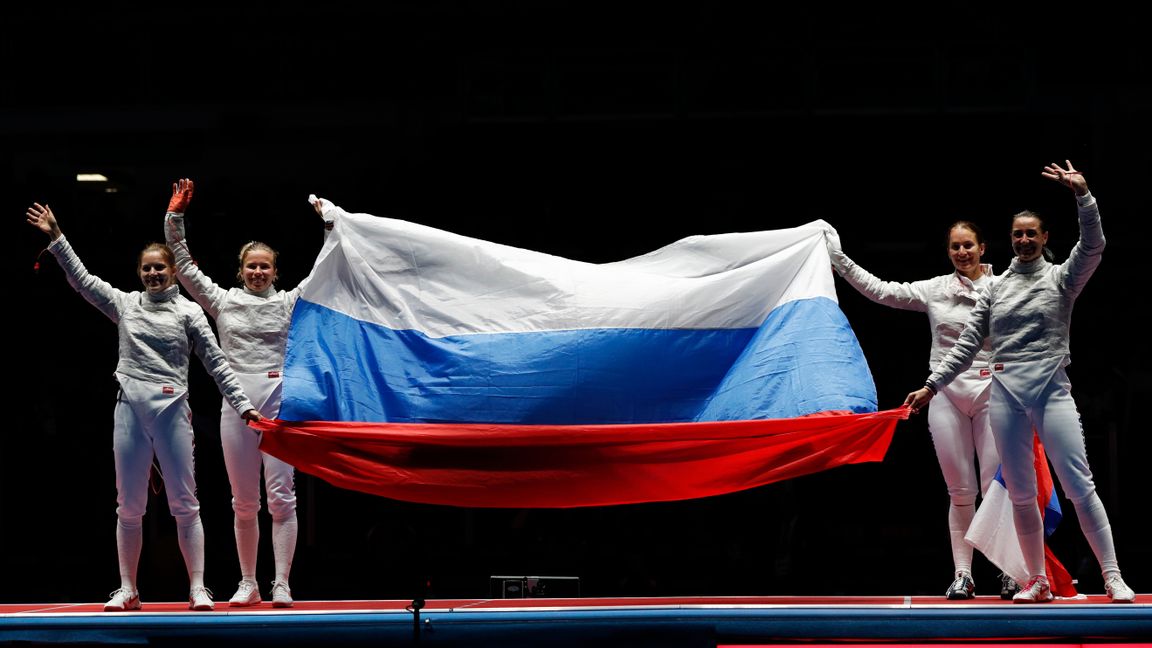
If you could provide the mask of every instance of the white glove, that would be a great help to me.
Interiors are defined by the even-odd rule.
[[[323,198],[319,198],[314,194],[310,194],[308,198],[309,202],[317,213],[324,221],[326,230],[331,230],[334,224],[335,216],[332,203]]]
[[[832,226],[826,226],[824,231],[826,247],[832,264],[838,271],[842,271],[848,264],[848,259],[843,251],[841,241],[838,232]]]
[[[824,230],[826,246],[830,256],[839,256],[843,255],[842,245],[838,233],[834,228],[829,226]]]

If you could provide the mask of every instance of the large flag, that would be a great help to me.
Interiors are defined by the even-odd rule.
[[[967,542],[986,556],[991,562],[1023,586],[1028,581],[1029,575],[1015,529],[1012,504],[1001,472],[999,469],[964,538]],[[1034,467],[1037,477],[1037,505],[1041,512],[1045,536],[1050,536],[1056,529],[1062,517],[1062,512],[1042,443],[1034,431]],[[1045,568],[1054,595],[1073,598],[1077,593],[1072,577],[1045,542]]]
[[[264,450],[337,485],[413,501],[478,506],[579,506],[688,498],[730,492],[849,463],[881,460],[903,410],[877,413],[875,389],[865,358],[837,302],[821,222],[781,230],[688,237],[645,255],[609,264],[586,263],[472,238],[400,220],[346,212],[325,202],[338,218],[294,312],[286,355],[281,420],[264,424]]]

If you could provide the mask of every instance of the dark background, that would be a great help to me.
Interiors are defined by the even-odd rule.
[[[117,342],[114,325],[72,292],[49,254],[32,268],[47,239],[23,221],[28,204],[47,201],[90,270],[125,291],[138,288],[133,259],[146,242],[162,238],[162,217],[173,180],[191,176],[198,184],[189,217],[190,242],[203,269],[222,284],[233,274],[239,244],[258,237],[281,250],[281,285],[292,286],[306,275],[323,237],[305,197],[316,192],[349,210],[403,218],[477,237],[593,262],[626,259],[688,235],[792,227],[821,217],[838,227],[849,255],[882,278],[912,281],[951,271],[942,246],[947,225],[960,217],[983,224],[990,240],[986,259],[1002,271],[1010,257],[1007,233],[1012,213],[1028,207],[1048,216],[1054,250],[1064,259],[1077,236],[1071,192],[1039,176],[1044,164],[1071,159],[1100,200],[1109,245],[1103,263],[1076,306],[1071,374],[1098,486],[1112,520],[1121,567],[1138,593],[1152,588],[1144,466],[1152,444],[1136,407],[1149,384],[1145,321],[1145,204],[1152,110],[1148,40],[1134,17],[1075,10],[1052,13],[977,8],[891,13],[816,6],[755,11],[715,2],[598,3],[542,2],[392,2],[371,9],[289,8],[275,4],[71,11],[5,7],[0,13],[0,192],[8,302],[7,424],[0,436],[0,601],[98,601],[117,586],[114,480],[110,438]],[[301,533],[291,582],[297,599],[486,597],[491,575],[579,575],[584,595],[942,594],[951,579],[946,494],[922,415],[900,424],[885,462],[853,466],[731,495],[682,502],[565,510],[466,509],[405,503],[341,490],[302,474],[299,479]],[[894,407],[926,376],[930,338],[925,316],[872,305],[838,280],[841,303],[870,362],[883,409]],[[207,583],[224,601],[238,581],[228,487],[218,442],[219,395],[196,360],[192,378],[199,487],[208,543]],[[150,506],[139,582],[147,600],[180,600],[188,586],[166,504],[160,496]],[[1097,566],[1065,500],[1066,519],[1051,542],[1086,592],[1103,591]],[[273,578],[268,521],[262,514],[261,587]],[[978,593],[994,593],[996,570],[976,557]],[[75,183],[76,172],[108,174],[105,186]]]

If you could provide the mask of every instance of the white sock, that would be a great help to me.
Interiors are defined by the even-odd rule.
[[[1013,518],[1025,565],[1030,577],[1039,576],[1046,576],[1046,569],[1044,555],[1044,539],[1042,519],[1036,502],[1032,501],[1020,505],[1013,503]]]
[[[1088,497],[1072,501],[1078,517],[1082,531],[1098,561],[1105,577],[1111,572],[1119,573],[1118,562],[1109,520],[1102,502],[1094,490]]]
[[[975,515],[975,506],[950,504],[948,519],[954,567],[957,576],[962,572],[971,576],[973,549],[964,539]]]
[[[260,532],[257,518],[244,520],[238,518],[234,519],[234,529],[238,556],[242,579],[255,581]]]
[[[272,525],[274,553],[276,574],[275,579],[281,582],[288,583],[298,535],[298,521],[294,513],[289,517],[279,521],[274,520]]]
[[[116,536],[121,583],[120,588],[136,591],[137,573],[142,544],[142,528],[139,524],[129,527],[118,520],[116,530]]]
[[[189,577],[190,589],[204,586],[205,543],[202,523],[198,513],[192,523],[185,526],[177,526],[177,533],[180,549],[184,559]]]

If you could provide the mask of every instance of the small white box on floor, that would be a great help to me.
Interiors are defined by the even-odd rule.
[[[490,598],[496,599],[517,598],[576,598],[580,596],[580,586],[579,577],[571,576],[490,576]]]

